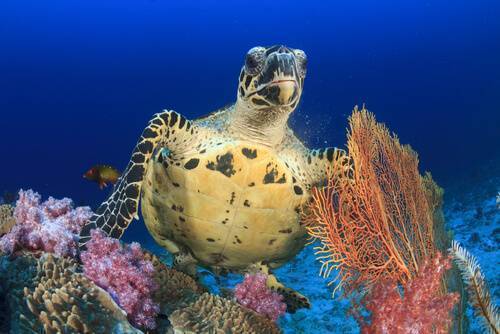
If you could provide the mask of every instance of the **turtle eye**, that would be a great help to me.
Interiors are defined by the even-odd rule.
[[[250,75],[255,75],[259,73],[262,69],[264,62],[265,49],[261,47],[254,47],[247,53],[245,61],[245,71]]]
[[[299,73],[299,75],[303,78],[305,77],[307,70],[307,57],[304,51],[300,50],[296,49],[298,50],[294,50],[294,53],[297,61],[297,65]]]

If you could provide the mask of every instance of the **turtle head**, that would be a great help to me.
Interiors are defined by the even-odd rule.
[[[296,108],[301,96],[306,71],[307,59],[305,53],[301,50],[289,48],[281,45],[277,45],[268,48],[262,47],[255,47],[249,50],[246,55],[245,62],[240,74],[238,92],[238,103],[244,103],[247,108],[255,110],[290,113]]]

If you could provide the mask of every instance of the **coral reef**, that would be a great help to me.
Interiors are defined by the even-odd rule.
[[[286,305],[283,301],[283,296],[269,289],[266,284],[267,279],[267,275],[260,273],[254,274],[246,274],[243,282],[239,284],[235,287],[234,295],[238,303],[248,308],[253,310],[262,315],[266,316],[274,321],[276,321],[280,315],[286,314]]]
[[[14,216],[16,223],[9,232],[0,239],[0,250],[6,253],[11,253],[23,249],[34,251],[42,250],[42,251],[54,253],[60,256],[76,256],[77,252],[77,239],[79,232],[82,227],[92,214],[90,208],[84,207],[73,208],[73,204],[71,200],[67,198],[57,200],[51,197],[43,203],[40,203],[42,197],[31,189],[29,190],[20,190],[18,200],[15,207]]]
[[[462,273],[462,276],[468,288],[470,298],[477,315],[483,319],[483,329],[489,333],[500,333],[500,317],[497,306],[492,303],[490,293],[483,274],[482,275],[481,269],[475,257],[472,255],[455,240],[450,248],[450,252]]]
[[[2,204],[4,205],[0,205],[0,237],[9,232],[16,222],[13,216],[14,209],[11,205],[7,204]]]
[[[117,240],[106,236],[102,231],[96,229],[91,231],[91,239],[87,244],[87,250],[81,254],[84,274],[96,284],[108,292],[126,312],[129,318],[135,325],[153,330],[156,326],[155,319],[159,311],[159,305],[153,301],[152,295],[158,286],[153,278],[154,272],[153,264],[146,259],[139,244],[123,245]]]
[[[140,333],[128,323],[125,313],[117,306],[105,291],[96,286],[85,277],[77,272],[79,266],[73,259],[57,257],[51,254],[23,254],[12,260],[2,257],[0,263],[0,275],[5,298],[8,302],[11,316],[10,323],[10,333],[17,333],[34,332],[57,333]]]
[[[174,310],[184,307],[193,302],[203,293],[206,292],[206,288],[202,286],[191,277],[188,275],[170,268],[160,261],[154,254],[144,251],[144,258],[152,263],[154,268],[154,273],[153,277],[158,288],[153,291],[152,298],[160,307],[160,314],[169,316]]]
[[[205,293],[195,302],[184,308],[177,310],[170,315],[169,319],[172,325],[174,332],[178,334],[185,333],[228,333],[263,334],[280,333],[279,329],[274,322],[264,316],[260,315],[253,311],[243,307],[233,301],[217,296]]]
[[[422,261],[435,253],[433,222],[434,215],[432,199],[428,198],[423,179],[419,174],[417,154],[408,146],[401,145],[397,137],[391,135],[385,126],[376,122],[375,117],[365,109],[359,111],[355,109],[349,120],[350,126],[347,144],[349,155],[353,162],[346,176],[338,177],[346,174],[344,165],[334,165],[331,169],[327,187],[313,189],[313,200],[306,211],[305,220],[309,234],[320,241],[322,246],[318,250],[318,258],[323,264],[321,273],[327,278],[334,269],[338,270],[339,283],[336,288],[344,287],[347,293],[361,286],[369,288],[382,280],[389,279],[404,283],[411,279],[417,272]]]
[[[444,273],[451,268],[451,261],[439,253],[431,260],[427,260],[422,265],[417,276],[408,282],[402,287],[404,298],[401,293],[396,282],[388,280],[377,284],[365,298],[363,302],[366,308],[371,314],[371,322],[367,323],[365,319],[359,317],[363,333],[385,334],[438,333],[444,334],[449,332],[452,321],[452,311],[459,298],[458,293],[451,293],[443,295],[439,293]]]

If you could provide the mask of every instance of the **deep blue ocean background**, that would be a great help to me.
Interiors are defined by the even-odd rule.
[[[500,164],[500,0],[446,1],[442,0],[380,1],[244,1],[40,0],[1,0],[0,8],[0,191],[16,192],[20,188],[32,188],[45,196],[72,197],[77,205],[90,205],[95,208],[109,194],[81,177],[93,164],[104,163],[124,168],[136,141],[151,115],[164,108],[173,109],[190,118],[195,118],[235,101],[238,76],[246,51],[254,46],[280,44],[302,49],[308,54],[309,64],[302,101],[290,122],[298,135],[311,147],[344,146],[347,119],[354,105],[365,105],[405,143],[409,143],[419,153],[422,171],[430,170],[439,184],[446,188],[448,204],[453,196],[465,198],[474,191],[492,199],[499,189]],[[148,240],[144,227],[137,223],[125,234],[126,240]],[[498,280],[498,270],[490,277]],[[472,228],[462,233],[474,233]]]

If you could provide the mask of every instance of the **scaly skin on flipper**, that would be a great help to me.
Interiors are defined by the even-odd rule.
[[[186,144],[190,135],[194,133],[195,129],[190,122],[183,116],[173,111],[166,111],[154,115],[154,116],[149,122],[142,134],[132,153],[130,161],[122,175],[114,187],[113,191],[108,200],[102,203],[90,220],[82,229],[79,242],[81,249],[90,240],[90,231],[95,228],[99,228],[104,231],[107,235],[116,238],[120,238],[124,231],[133,219],[138,219],[137,213],[143,180],[147,166],[155,148],[161,143],[169,147]],[[178,131],[173,135],[174,130]]]

